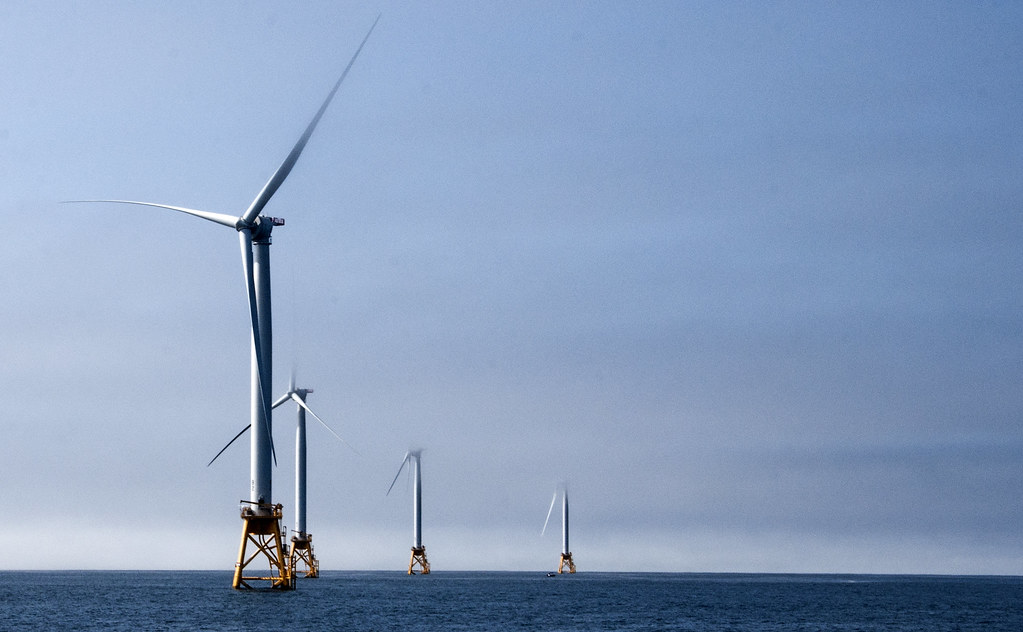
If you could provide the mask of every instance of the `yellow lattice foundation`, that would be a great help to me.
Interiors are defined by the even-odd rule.
[[[567,553],[561,553],[558,572],[560,574],[564,573],[567,565],[567,572],[571,574],[577,572],[573,561],[571,552]]]
[[[318,577],[319,565],[319,560],[314,556],[313,547],[311,542],[312,534],[298,533],[291,538],[291,547],[289,557],[289,564],[292,574],[296,576],[300,573],[304,573],[304,577],[309,578],[314,578]]]
[[[408,574],[411,575],[417,574],[415,570],[417,566],[420,570],[420,574],[430,574],[430,566],[426,556],[425,547],[413,547],[411,550],[411,556],[408,570]]]
[[[280,525],[282,514],[282,505],[247,505],[242,508],[241,513],[243,528],[239,553],[232,584],[234,588],[254,588],[248,582],[265,581],[270,583],[269,588],[278,589],[291,589],[295,587],[288,560],[284,555]],[[245,571],[254,560],[262,555],[269,563],[269,570],[266,575],[246,575]],[[246,552],[249,544],[253,545],[254,551],[246,558]]]

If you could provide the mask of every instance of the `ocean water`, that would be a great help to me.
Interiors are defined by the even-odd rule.
[[[408,576],[399,572],[323,572],[318,579],[300,579],[295,592],[237,591],[230,588],[231,572],[88,571],[70,572],[0,571],[0,630],[420,630],[424,631],[489,630],[596,631],[605,630],[783,631],[1023,631],[1023,577],[586,573],[549,577],[541,572],[434,572],[427,576]]]

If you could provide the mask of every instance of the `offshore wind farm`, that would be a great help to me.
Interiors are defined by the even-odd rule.
[[[117,199],[74,200],[67,203],[128,204],[176,211],[238,230],[251,324],[251,422],[222,448],[207,465],[211,465],[239,438],[249,431],[251,463],[250,498],[241,500],[242,535],[232,583],[233,588],[252,589],[262,583],[273,589],[295,589],[298,577],[315,578],[319,577],[319,564],[307,526],[307,461],[306,412],[311,415],[342,443],[347,443],[308,406],[306,399],[313,389],[297,388],[293,369],[287,392],[271,404],[268,393],[272,383],[273,348],[270,258],[271,233],[274,227],[286,225],[284,219],[261,215],[263,210],[294,168],[319,122],[353,66],[380,19],[378,15],[316,113],[291,151],[244,213],[239,217],[170,205]],[[286,528],[282,524],[283,503],[272,503],[272,462],[277,465],[271,411],[288,402],[294,402],[298,406],[295,440],[295,523],[289,547]],[[406,465],[412,484],[413,539],[407,575],[428,575],[431,571],[422,537],[422,450],[408,450],[387,492],[388,496]],[[568,508],[567,489],[562,489],[563,550],[558,572],[576,572],[568,546]]]
[[[1023,250],[1019,52],[1023,47],[1023,9],[1015,5],[730,5],[726,3],[431,4],[224,2],[156,5],[112,2],[75,5],[49,0],[0,6],[0,215],[5,221],[0,381],[11,395],[0,415],[0,494],[11,514],[0,535],[15,546],[0,566],[13,569],[202,569],[229,574],[239,560],[242,505],[278,518],[283,548],[301,528],[314,535],[320,569],[408,569],[411,495],[383,494],[406,447],[424,446],[422,537],[433,567],[424,587],[452,569],[551,571],[558,559],[556,502],[545,537],[538,539],[539,513],[557,481],[571,480],[571,551],[580,579],[603,570],[1023,574],[1019,365],[1023,357],[1018,280]],[[265,410],[291,388],[316,388],[306,403],[359,452],[352,455],[308,420],[305,525],[299,525],[296,401]],[[384,14],[284,181],[274,177],[379,13]],[[171,205],[62,204],[62,200],[113,198]],[[261,210],[247,212],[270,182],[280,184]],[[270,250],[273,294],[259,304]],[[207,468],[209,460],[246,425],[248,429]]]

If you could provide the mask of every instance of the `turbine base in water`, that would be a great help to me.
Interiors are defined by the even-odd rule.
[[[282,513],[282,505],[257,504],[253,506],[244,506],[241,510],[243,525],[241,541],[232,587],[236,589],[251,589],[249,582],[266,581],[270,583],[269,588],[276,589],[295,589],[295,584],[290,565],[284,554],[280,524]],[[257,558],[263,556],[269,563],[268,575],[244,575],[245,569]],[[250,542],[256,549],[251,555],[246,556],[246,549]]]
[[[573,561],[571,552],[567,553],[561,553],[558,571],[559,574],[566,572],[566,565],[567,567],[567,573],[573,574],[577,571]]]
[[[417,566],[420,570],[419,574],[430,574],[430,566],[426,556],[425,547],[412,547],[410,562],[408,570],[408,574],[411,575],[417,574],[415,570]]]
[[[289,557],[289,566],[293,575],[297,576],[300,573],[304,573],[304,578],[318,578],[319,562],[314,554],[311,540],[312,538],[311,534],[303,533],[298,533],[291,538],[291,547]]]

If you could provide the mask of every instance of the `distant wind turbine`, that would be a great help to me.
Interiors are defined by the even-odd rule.
[[[317,415],[306,403],[306,397],[314,390],[297,388],[295,384],[295,376],[293,371],[290,381],[288,392],[273,403],[272,408],[276,408],[289,401],[294,401],[297,405],[296,448],[296,476],[295,480],[296,502],[295,534],[291,537],[291,548],[289,554],[289,565],[293,574],[298,572],[298,565],[301,561],[305,568],[305,577],[310,578],[318,577],[319,563],[313,551],[312,536],[306,529],[306,480],[306,458],[307,454],[306,437],[306,412],[310,414],[340,441],[351,448],[349,444]]]
[[[414,482],[413,493],[413,543],[408,571],[408,575],[414,575],[416,566],[420,568],[422,574],[430,574],[430,567],[426,555],[425,548],[422,543],[422,519],[421,510],[422,506],[421,461],[422,450],[408,450],[388,490],[388,495],[407,463]]]
[[[563,545],[559,563],[558,572],[559,574],[563,573],[567,564],[569,573],[575,573],[576,570],[569,545],[569,507],[567,491],[567,485],[562,484],[560,490],[555,490],[544,525],[541,531],[541,536],[544,534],[558,496],[559,491],[561,491],[563,501],[562,508],[562,533]]]
[[[280,529],[281,504],[273,505],[271,500],[272,480],[271,460],[275,460],[271,428],[269,390],[272,383],[272,335],[269,249],[273,227],[283,225],[285,220],[261,215],[264,208],[291,172],[319,121],[347,75],[379,20],[378,16],[337,81],[291,151],[246,210],[239,216],[153,203],[124,200],[78,200],[74,202],[108,202],[156,207],[182,212],[234,229],[238,232],[250,315],[251,335],[251,393],[250,496],[241,512],[243,523],[242,539],[232,585],[236,588],[250,587],[246,580],[269,580],[272,588],[293,588],[294,584],[282,549]],[[243,569],[261,553],[270,562],[270,576],[244,576]],[[257,552],[246,558],[246,544],[251,541]]]

